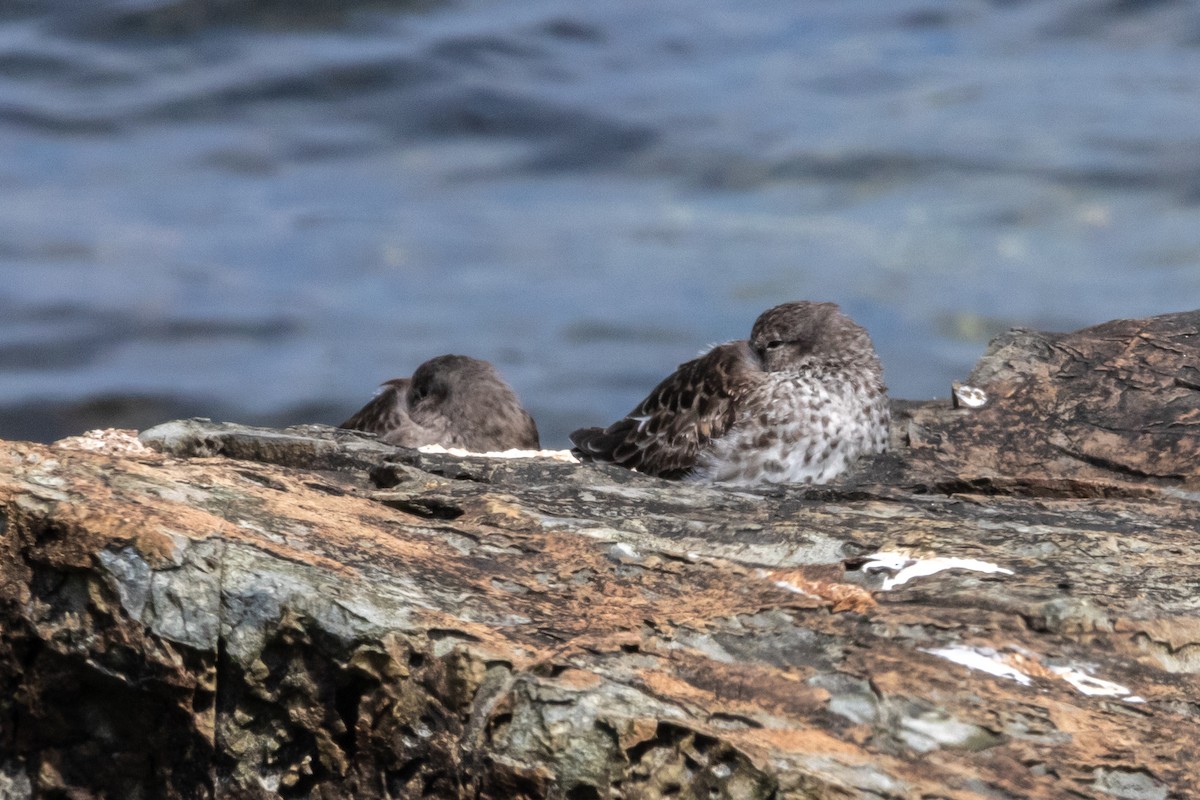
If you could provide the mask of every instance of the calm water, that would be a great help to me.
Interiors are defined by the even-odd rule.
[[[0,437],[48,439],[102,425],[142,426],[182,414],[271,423],[340,420],[368,399],[375,385],[440,352],[464,352],[496,361],[540,423],[546,445],[561,446],[573,426],[606,422],[629,409],[657,380],[708,343],[745,336],[758,311],[789,298],[835,299],[873,333],[895,396],[944,396],[997,332],[1013,324],[1065,330],[1116,318],[1200,307],[1200,12],[1193,3],[783,0],[434,2],[251,0],[4,0],[0,19]]]

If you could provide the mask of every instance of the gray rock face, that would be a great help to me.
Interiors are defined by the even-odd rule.
[[[192,420],[162,426],[107,450],[0,442],[0,797],[737,798],[1188,796],[1199,794],[1200,554],[1200,380],[1200,313],[1112,323],[1069,335],[1014,334],[998,341],[968,381],[989,398],[981,408],[896,404],[891,451],[846,480],[818,488],[723,489],[663,481],[613,467],[421,454],[351,432],[313,426],[276,431]]]

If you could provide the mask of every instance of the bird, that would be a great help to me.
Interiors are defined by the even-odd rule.
[[[585,461],[608,462],[654,476],[744,486],[778,483],[822,484],[845,472],[863,455],[886,452],[890,414],[882,368],[868,333],[830,302],[794,301],[765,310],[754,323],[749,338],[718,345],[697,358],[682,364],[624,417],[605,428],[581,428],[570,435],[575,455]]]
[[[373,399],[337,427],[375,433],[383,443],[412,448],[435,444],[478,452],[492,452],[512,449],[539,450],[540,444],[536,423],[521,405],[515,393],[490,362],[461,355],[448,354],[432,358],[419,365],[410,378],[398,378],[386,381]]]

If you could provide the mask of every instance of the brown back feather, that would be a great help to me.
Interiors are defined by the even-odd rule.
[[[735,422],[739,400],[762,378],[756,357],[744,340],[717,346],[703,356],[683,364],[671,375],[658,384],[644,400],[625,417],[604,429],[594,428],[580,429],[570,435],[580,454],[591,459],[615,463],[647,474],[668,478],[682,477],[693,470],[700,454],[709,443],[725,434]]]
[[[337,427],[376,433],[381,433],[397,426],[402,417],[407,417],[407,392],[410,382],[406,377],[385,381],[379,392],[362,408]]]

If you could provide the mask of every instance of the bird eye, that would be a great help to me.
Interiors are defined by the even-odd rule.
[[[783,345],[783,342],[779,340],[771,340],[766,343],[766,349],[775,349]]]

